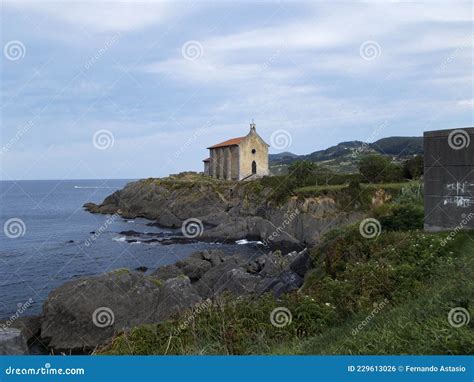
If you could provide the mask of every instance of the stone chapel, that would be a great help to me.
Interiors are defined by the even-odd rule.
[[[244,180],[269,175],[268,149],[269,145],[257,134],[255,123],[251,123],[249,132],[246,136],[233,138],[209,147],[209,158],[203,160],[204,164],[204,174],[212,177],[229,180]]]

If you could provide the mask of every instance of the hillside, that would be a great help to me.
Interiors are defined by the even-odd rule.
[[[298,155],[288,152],[269,155],[270,165],[272,173],[276,175],[282,174],[286,172],[286,167],[292,163],[299,160],[306,160],[315,162],[336,172],[343,173],[351,173],[357,171],[357,162],[359,157],[364,154],[379,154],[394,157],[395,161],[403,160],[415,155],[423,154],[423,137],[386,137],[369,144],[359,141],[352,141],[342,142],[336,145],[323,150],[316,151],[306,155]]]

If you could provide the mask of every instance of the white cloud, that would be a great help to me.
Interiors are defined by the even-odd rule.
[[[22,11],[32,11],[71,25],[96,31],[128,31],[145,28],[152,25],[162,23],[172,15],[175,8],[171,2],[151,1],[138,2],[132,1],[112,1],[102,0],[94,1],[90,0],[82,1],[73,0],[53,1],[16,1],[8,0],[3,3],[5,7],[10,7]]]
[[[461,100],[457,102],[457,105],[462,108],[473,109],[474,112],[474,99],[464,99],[466,100]]]

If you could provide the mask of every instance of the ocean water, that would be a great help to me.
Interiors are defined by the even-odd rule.
[[[150,272],[163,265],[173,263],[188,256],[195,251],[218,247],[228,254],[239,253],[250,256],[257,251],[251,244],[245,245],[197,242],[190,244],[179,244],[163,245],[154,240],[145,240],[144,238],[179,234],[179,230],[171,230],[148,226],[149,221],[145,219],[126,220],[118,216],[90,214],[81,207],[87,202],[99,203],[107,196],[116,190],[122,188],[129,180],[64,180],[62,181],[0,181],[0,217],[2,231],[0,235],[0,319],[6,319],[31,299],[33,302],[22,315],[40,314],[43,301],[52,290],[67,281],[80,277],[100,274],[118,268],[127,268],[133,270],[139,267],[146,267]],[[119,233],[132,230],[142,234],[135,237],[125,236]]]

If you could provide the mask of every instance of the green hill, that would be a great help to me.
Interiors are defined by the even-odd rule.
[[[393,157],[395,161],[401,161],[409,158],[415,155],[423,154],[423,137],[386,137],[371,143],[366,143],[359,141],[352,141],[342,142],[336,145],[323,150],[316,151],[306,155],[298,155],[288,152],[276,154],[270,154],[269,159],[271,171],[274,175],[280,175],[285,173],[287,166],[296,161],[303,160],[312,161],[339,173],[351,173],[357,171],[357,163],[361,155],[370,154],[378,154]]]

